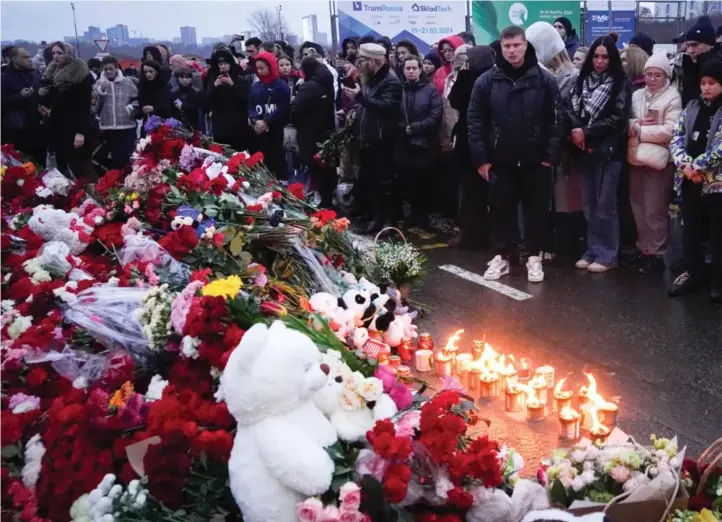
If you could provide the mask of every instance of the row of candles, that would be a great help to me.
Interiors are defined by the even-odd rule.
[[[585,373],[588,383],[580,388],[577,394],[577,411],[573,406],[574,392],[564,388],[566,377],[555,383],[555,369],[549,365],[539,366],[532,375],[531,362],[526,358],[520,358],[518,365],[513,357],[497,353],[487,342],[475,340],[470,352],[459,352],[458,343],[464,330],[457,330],[441,350],[435,351],[431,336],[426,333],[420,335],[415,356],[415,365],[418,372],[429,372],[435,370],[438,378],[455,377],[472,398],[483,400],[494,400],[504,396],[505,409],[509,412],[526,412],[526,421],[535,422],[545,419],[548,413],[553,413],[558,417],[560,438],[567,441],[579,440],[582,430],[587,431],[592,439],[604,441],[617,424],[619,409],[618,405],[605,399],[598,393],[596,380],[592,374]]]

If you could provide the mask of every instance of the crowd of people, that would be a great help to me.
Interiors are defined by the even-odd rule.
[[[138,122],[154,116],[171,117],[237,150],[262,151],[269,170],[280,180],[307,179],[318,194],[320,207],[339,206],[336,189],[340,174],[353,180],[353,188],[342,200],[360,233],[374,234],[387,226],[430,228],[429,216],[440,211],[455,221],[461,233],[448,243],[454,248],[493,249],[484,278],[493,281],[507,275],[518,257],[525,256],[528,281],[544,281],[544,264],[577,253],[576,268],[599,274],[625,264],[653,274],[664,270],[671,209],[680,208],[683,221],[683,267],[671,266],[678,274],[668,291],[674,297],[697,291],[708,279],[710,300],[722,303],[722,50],[709,19],[702,17],[679,39],[677,56],[654,52],[654,40],[639,32],[620,53],[614,33],[595,40],[589,48],[581,47],[571,20],[561,17],[552,24],[537,21],[528,28],[508,27],[493,44],[477,46],[470,32],[444,38],[423,56],[412,41],[366,38],[343,40],[341,51],[333,56],[315,42],[304,42],[297,52],[284,41],[264,42],[257,38],[217,45],[206,63],[173,54],[163,43],[144,48],[141,70],[122,70],[114,56],[82,61],[70,45],[58,41],[41,49],[35,57],[20,47],[3,49],[2,98],[2,138],[42,164],[51,152],[59,169],[92,179],[93,160],[107,168],[124,168],[142,127]],[[318,161],[319,145],[342,127],[352,136],[338,163]]]

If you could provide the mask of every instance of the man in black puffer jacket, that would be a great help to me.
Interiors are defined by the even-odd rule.
[[[518,218],[517,205],[521,201],[525,221],[525,243],[532,254],[527,264],[529,282],[542,282],[543,276],[540,253],[544,245],[547,218],[552,191],[552,166],[559,162],[563,135],[563,124],[558,87],[553,76],[538,65],[535,50],[527,43],[523,28],[509,27],[502,32],[500,39],[501,52],[493,69],[483,74],[475,83],[468,110],[468,125],[469,143],[474,166],[482,177],[489,181],[491,237],[496,254],[484,275],[487,280],[495,280],[509,273],[508,257],[519,244]]]
[[[373,218],[365,233],[372,234],[378,233],[386,224],[394,221],[393,147],[396,128],[399,121],[402,96],[402,87],[400,81],[386,62],[386,50],[383,46],[372,43],[361,44],[357,61],[362,79],[363,87],[343,87],[349,97],[355,97],[358,108],[358,126],[360,150],[360,180],[370,200]]]

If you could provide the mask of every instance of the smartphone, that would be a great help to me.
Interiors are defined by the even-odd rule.
[[[655,109],[649,109],[646,114],[646,118],[654,119],[655,122],[659,122],[659,110]]]

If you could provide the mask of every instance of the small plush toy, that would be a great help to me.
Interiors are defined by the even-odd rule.
[[[92,238],[93,227],[89,226],[77,213],[68,213],[60,209],[56,209],[49,205],[38,205],[33,210],[33,214],[28,223],[29,228],[46,242],[53,241],[60,241],[69,246],[70,254],[77,255],[83,252]]]
[[[393,318],[384,333],[384,342],[393,348],[398,347],[405,336],[412,339],[417,337],[417,326],[412,324],[412,319],[409,314],[399,315],[390,314],[394,317]]]
[[[362,440],[368,431],[372,429],[376,420],[392,417],[397,411],[395,404],[391,398],[383,392],[383,384],[381,380],[375,377],[364,378],[360,372],[352,372],[348,366],[342,361],[339,353],[330,349],[323,357],[323,362],[330,367],[329,378],[325,386],[314,395],[314,403],[327,417],[335,429],[339,438],[344,441],[351,442]]]
[[[369,306],[371,302],[370,296],[368,292],[364,290],[352,289],[346,291],[342,297],[338,299],[338,306],[343,309],[349,312],[354,321],[355,326],[362,326],[364,319],[368,314]]]

